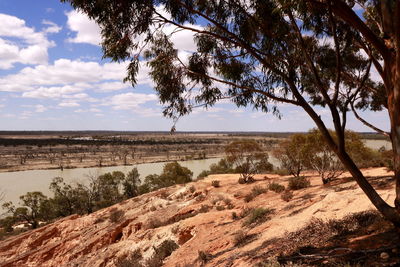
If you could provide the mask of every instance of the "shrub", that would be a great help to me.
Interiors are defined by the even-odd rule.
[[[197,211],[200,213],[205,213],[207,212],[212,208],[208,205],[201,205],[200,209]]]
[[[252,190],[253,195],[257,196],[261,194],[266,193],[268,189],[266,188],[264,188],[258,185],[257,185],[253,187]]]
[[[253,194],[249,193],[250,194],[245,195],[244,200],[245,202],[249,202],[252,201],[254,197]]]
[[[239,217],[236,212],[232,212],[232,219],[235,220],[239,219]]]
[[[140,249],[136,249],[132,254],[125,257],[122,257],[118,259],[116,263],[116,267],[143,267],[143,266],[140,262],[142,259],[142,255]]]
[[[225,210],[225,207],[221,205],[217,205],[219,206],[216,206],[216,209],[219,211]]]
[[[213,258],[213,255],[207,252],[202,251],[198,251],[198,260],[204,264],[206,263]]]
[[[150,218],[147,222],[147,227],[148,229],[152,229],[160,227],[166,224],[164,223],[166,222],[164,222],[157,218]]]
[[[220,187],[220,181],[218,180],[213,180],[211,183],[212,186],[216,188]]]
[[[204,170],[197,176],[197,180],[203,179],[209,175],[210,175],[210,171],[206,170]]]
[[[268,189],[277,193],[280,193],[284,191],[285,190],[285,186],[281,185],[277,183],[273,182],[274,183],[270,183],[268,186]]]
[[[189,191],[192,193],[194,193],[196,190],[195,185],[194,187],[193,185],[189,187]]]
[[[109,218],[112,223],[116,223],[116,222],[120,221],[120,219],[124,216],[125,212],[122,210],[114,209],[116,210],[111,211],[110,217]]]
[[[245,184],[246,182],[246,180],[245,179],[240,177],[238,180],[238,183],[241,184]]]
[[[251,236],[247,234],[242,230],[240,230],[234,234],[234,242],[235,246],[241,246],[245,244],[249,241],[250,237]]]
[[[287,202],[289,202],[293,197],[293,193],[291,191],[287,190],[285,190],[281,195],[281,199]]]
[[[289,189],[293,190],[297,190],[309,187],[310,185],[310,180],[307,178],[303,176],[298,176],[300,177],[291,177],[289,180],[289,186],[288,184]]]
[[[249,226],[259,224],[264,222],[270,219],[270,215],[275,211],[273,209],[265,208],[256,208],[251,211],[248,218],[247,219],[243,224],[245,226]]]

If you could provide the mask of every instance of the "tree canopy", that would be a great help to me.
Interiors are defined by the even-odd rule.
[[[400,225],[400,23],[400,1],[350,0],[250,0],[246,1],[228,0],[214,1],[192,0],[61,0],[84,12],[98,23],[102,30],[104,56],[116,61],[129,61],[126,80],[136,85],[138,72],[142,62],[147,62],[160,100],[165,106],[164,115],[175,118],[190,113],[195,106],[210,106],[223,99],[229,99],[238,106],[248,106],[280,116],[278,103],[290,104],[302,108],[313,120],[330,147],[379,211],[396,224]],[[390,137],[393,145],[394,168],[396,179],[396,195],[395,208],[388,205],[377,193],[365,178],[350,156],[346,149],[345,131],[349,111],[366,125]],[[171,34],[185,30],[194,32],[197,49],[186,59],[181,57],[171,41]],[[391,125],[389,133],[370,124],[358,114],[359,109],[380,110],[387,109]],[[337,139],[329,132],[325,121],[318,115],[321,108],[328,111]],[[372,68],[382,77],[381,81],[374,81],[369,77]],[[177,27],[169,34],[165,34],[163,30],[166,25]]]

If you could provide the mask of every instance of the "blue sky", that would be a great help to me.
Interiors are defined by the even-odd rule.
[[[141,70],[137,87],[133,88],[128,84],[121,83],[125,73],[125,64],[113,63],[102,59],[99,28],[84,15],[75,11],[67,4],[63,4],[56,0],[0,0],[0,130],[131,130],[168,131],[173,123],[170,119],[164,118],[161,113],[162,108],[152,88],[152,83],[148,76],[146,66]],[[208,110],[198,109],[192,114],[181,119],[177,125],[177,130],[186,131],[305,131],[315,126],[302,110],[286,105],[279,106],[282,116],[281,121],[272,115],[254,111],[250,108],[238,108],[232,103],[224,102]],[[173,40],[183,54],[193,51],[192,33],[181,32]],[[363,116],[381,128],[387,129],[388,125],[386,112],[377,113],[365,112]],[[370,131],[350,115],[348,126],[351,130]],[[317,110],[330,126],[326,110]]]

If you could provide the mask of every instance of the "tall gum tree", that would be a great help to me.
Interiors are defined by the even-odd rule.
[[[129,61],[126,80],[134,86],[141,62],[147,62],[160,100],[165,106],[164,115],[174,118],[190,113],[194,106],[211,106],[222,99],[229,99],[238,106],[248,106],[280,116],[277,104],[284,103],[301,107],[313,120],[328,144],[378,210],[396,225],[400,227],[400,1],[308,0],[301,1],[287,0],[222,0],[216,1],[192,0],[60,0],[71,3],[73,7],[85,13],[99,24],[102,30],[102,45],[104,56],[116,61]],[[393,147],[396,184],[396,198],[394,207],[385,202],[367,180],[347,152],[345,134],[348,112],[353,112],[355,117],[374,130],[390,137]],[[170,39],[172,35],[183,31],[194,32],[197,49],[188,59],[181,58]],[[358,114],[359,109],[379,110],[387,109],[390,119],[391,129],[388,133],[372,125]],[[324,108],[329,112],[337,139],[333,137],[317,112]],[[382,79],[381,83],[370,79],[370,69],[377,71]],[[174,27],[173,31],[166,31],[166,27]]]

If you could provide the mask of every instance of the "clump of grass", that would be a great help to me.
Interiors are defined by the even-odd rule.
[[[225,207],[221,205],[217,205],[216,208],[219,212],[220,211],[225,210]]]
[[[267,192],[268,189],[257,185],[253,187],[250,193],[245,196],[244,200],[247,202],[249,202],[259,195]]]
[[[149,229],[153,229],[158,228],[162,226],[166,225],[166,222],[164,222],[157,218],[150,218],[147,222],[147,228]]]
[[[293,190],[297,190],[309,187],[310,185],[310,180],[307,178],[303,176],[299,176],[301,177],[293,177],[289,178],[289,186],[288,184],[289,189]]]
[[[293,192],[288,190],[285,190],[281,195],[281,199],[287,202],[289,202],[293,197]]]
[[[274,209],[266,208],[255,208],[257,209],[253,209],[248,216],[248,218],[244,221],[243,226],[250,226],[259,224],[264,222],[270,219],[270,215],[272,215],[274,211]]]
[[[201,205],[200,210],[199,208],[198,213],[207,213],[212,207],[208,205]]]
[[[132,252],[132,254],[122,257],[118,258],[116,263],[116,267],[133,267],[131,266],[138,267],[143,267],[143,263],[142,265],[140,262],[143,258],[140,249],[136,249],[136,250]]]
[[[285,190],[285,186],[281,185],[278,183],[272,182],[274,183],[269,183],[268,188],[268,189],[277,193],[280,193],[284,191]]]
[[[156,211],[157,209],[154,205],[150,207],[150,211]]]
[[[234,235],[234,245],[237,246],[241,246],[245,244],[250,240],[251,236],[246,233],[242,230],[238,230]]]
[[[110,215],[109,220],[113,223],[115,223],[121,220],[122,216],[123,217],[125,213],[123,210],[115,209],[116,210],[112,210]]]
[[[220,181],[218,180],[213,180],[211,183],[212,186],[216,188],[220,187]]]

